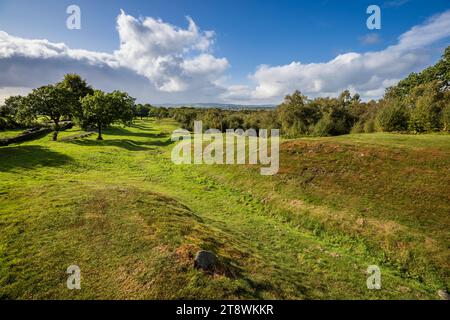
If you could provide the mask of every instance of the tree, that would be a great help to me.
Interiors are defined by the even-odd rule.
[[[436,64],[427,68],[419,73],[412,73],[407,77],[399,82],[397,85],[387,88],[385,96],[386,99],[392,99],[405,98],[411,95],[415,87],[434,81],[438,81],[440,91],[445,91],[450,89],[450,46],[448,46],[441,58]]]
[[[71,113],[77,120],[81,122],[83,113],[81,104],[79,100],[89,94],[93,94],[94,90],[89,86],[85,80],[81,78],[78,74],[66,74],[63,80],[56,85],[67,90],[70,94],[69,100],[71,109]]]
[[[442,116],[443,130],[450,133],[450,103],[448,103],[444,108],[442,112]]]
[[[46,116],[54,123],[53,141],[56,141],[60,128],[60,122],[62,118],[71,115],[71,93],[66,89],[59,86],[48,85],[33,90],[26,98],[26,103],[29,114],[33,116],[41,115]]]
[[[5,117],[9,117],[13,118],[17,113],[18,111],[23,98],[22,96],[10,96],[9,98],[5,99],[4,104],[0,106],[0,116]]]
[[[174,119],[181,124],[182,128],[189,130],[193,130],[194,125],[194,121],[197,119],[198,115],[201,111],[195,108],[181,107],[182,108],[178,108],[174,109],[173,114]],[[161,108],[157,108],[158,110]]]
[[[440,89],[437,81],[433,81],[413,88],[411,95],[412,104],[411,116],[409,122],[409,129],[414,132],[431,132],[440,130],[442,126],[441,117],[441,113],[443,108],[444,96]]]
[[[135,115],[140,117],[142,121],[143,116],[144,117],[148,117],[150,113],[151,107],[152,106],[139,104],[137,106],[136,104]]]
[[[163,107],[158,107],[160,108],[155,108],[152,113],[155,118],[161,119],[165,118],[169,116],[169,110],[167,108]]]
[[[25,118],[22,110],[24,103],[24,96],[12,96],[4,100],[4,104],[0,106],[0,117],[3,118],[3,123],[2,127],[6,128],[19,126],[18,125],[19,122],[26,122],[26,116]],[[19,118],[19,115],[24,116]]]
[[[321,118],[321,114],[317,104],[311,102],[298,90],[291,95],[287,95],[283,103],[277,107],[277,111],[278,119],[281,125],[282,132],[289,137],[294,137],[300,135],[309,133],[312,126]]]
[[[339,98],[337,99],[333,99],[330,101],[334,101],[334,104],[327,105],[323,112],[323,116],[316,125],[314,129],[314,134],[321,136],[333,136],[337,135],[348,134],[355,123],[355,119],[350,112],[346,102],[343,99]]]
[[[371,100],[365,103],[361,102],[357,104],[352,103],[350,106],[350,112],[355,119],[358,121],[354,124],[351,133],[360,133],[364,132],[367,133],[371,133],[375,131],[375,119],[380,108],[382,104],[380,101]]]
[[[402,103],[397,100],[392,101],[388,101],[385,107],[381,109],[377,117],[377,120],[382,130],[386,132],[401,131],[405,131],[408,127],[408,123],[410,116],[409,111]]]
[[[204,128],[209,129],[217,129],[223,132],[225,129],[225,122],[223,118],[223,116],[220,110],[218,109],[208,109],[204,114],[202,118],[202,120],[204,124]]]
[[[443,55],[441,59],[437,64],[435,68],[436,70],[436,78],[440,81],[442,90],[450,90],[450,46],[448,46],[445,50]]]
[[[131,124],[134,115],[133,112],[134,103],[135,99],[131,97],[126,93],[115,91],[111,93],[105,93],[99,90],[95,90],[93,94],[89,94],[80,100],[83,112],[83,125],[96,127],[98,131],[98,140],[103,140],[102,134],[102,130],[114,122],[119,121],[126,125]]]
[[[353,99],[349,90],[345,90],[339,95],[338,100],[341,104],[347,106],[351,103]],[[355,100],[359,101],[359,94],[356,94],[355,96]]]
[[[226,128],[227,129],[234,129],[243,128],[244,120],[239,115],[235,114],[230,114],[225,118]]]

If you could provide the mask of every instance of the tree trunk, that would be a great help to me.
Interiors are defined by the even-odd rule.
[[[53,137],[53,141],[57,141],[57,139],[60,127],[59,126],[59,122],[58,120],[54,120],[55,125],[54,130]]]
[[[100,122],[98,125],[98,135],[97,140],[103,140],[102,133],[102,128]]]

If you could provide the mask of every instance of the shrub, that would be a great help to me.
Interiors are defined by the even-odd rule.
[[[444,94],[440,89],[440,84],[436,81],[419,85],[412,90],[412,94],[410,98],[414,106],[411,111],[411,117],[409,123],[409,129],[414,132],[428,132],[440,130],[442,126],[441,119],[441,114],[443,107]]]
[[[376,131],[375,126],[375,122],[373,118],[367,120],[364,125],[364,132],[367,133],[372,133]]]
[[[307,97],[303,95],[300,91],[296,91],[291,95],[287,95],[283,103],[277,107],[276,111],[279,123],[280,123],[283,135],[287,137],[295,137],[303,135],[310,134],[310,128],[314,126],[318,122],[321,117],[321,114],[319,106],[309,101]]]
[[[353,127],[352,126],[351,133],[355,133],[355,134],[359,133],[363,133],[364,131],[364,127],[365,123],[362,121],[358,121],[358,123],[357,121]]]
[[[435,104],[418,103],[412,110],[409,122],[409,130],[415,132],[421,133],[422,132],[429,132],[438,130],[441,126],[441,108]]]
[[[333,130],[334,126],[332,121],[329,115],[324,115],[319,121],[314,128],[314,135],[321,136],[328,136],[332,135]]]
[[[378,115],[377,120],[382,130],[386,132],[403,131],[407,130],[408,126],[409,117],[409,113],[406,107],[397,102],[391,102],[383,108],[380,111]]]
[[[441,119],[443,127],[443,130],[447,132],[450,132],[450,104],[449,104],[447,105],[446,105],[442,112]]]
[[[6,120],[7,119],[3,119],[5,118],[0,117],[0,130],[3,130],[8,129],[8,124]]]

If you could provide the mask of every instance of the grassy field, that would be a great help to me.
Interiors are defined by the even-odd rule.
[[[172,120],[138,120],[132,128],[114,127],[105,132],[104,141],[95,141],[95,135],[88,138],[52,143],[50,135],[35,141],[0,148],[0,299],[85,299],[202,298],[300,299],[438,299],[436,290],[449,290],[450,164],[450,135],[426,135],[416,136],[385,134],[348,135],[330,138],[308,138],[283,141],[279,174],[271,177],[261,176],[255,166],[175,165],[170,161],[170,133],[178,126]],[[193,268],[193,257],[200,248],[215,251],[228,269],[224,274],[208,275]],[[382,290],[368,290],[366,286],[366,268],[373,263],[381,267],[382,274]],[[82,277],[81,290],[68,290],[66,268],[74,264],[80,266]],[[80,133],[77,127],[59,136],[64,137]]]
[[[11,129],[13,130],[9,130],[1,131],[0,129],[0,139],[11,138],[20,135],[23,131],[23,129]]]

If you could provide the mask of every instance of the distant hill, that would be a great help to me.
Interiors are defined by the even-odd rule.
[[[272,104],[260,105],[245,105],[233,104],[211,103],[181,103],[179,104],[155,104],[155,106],[164,107],[174,108],[183,107],[206,108],[232,109],[263,109],[274,108],[277,106]]]

